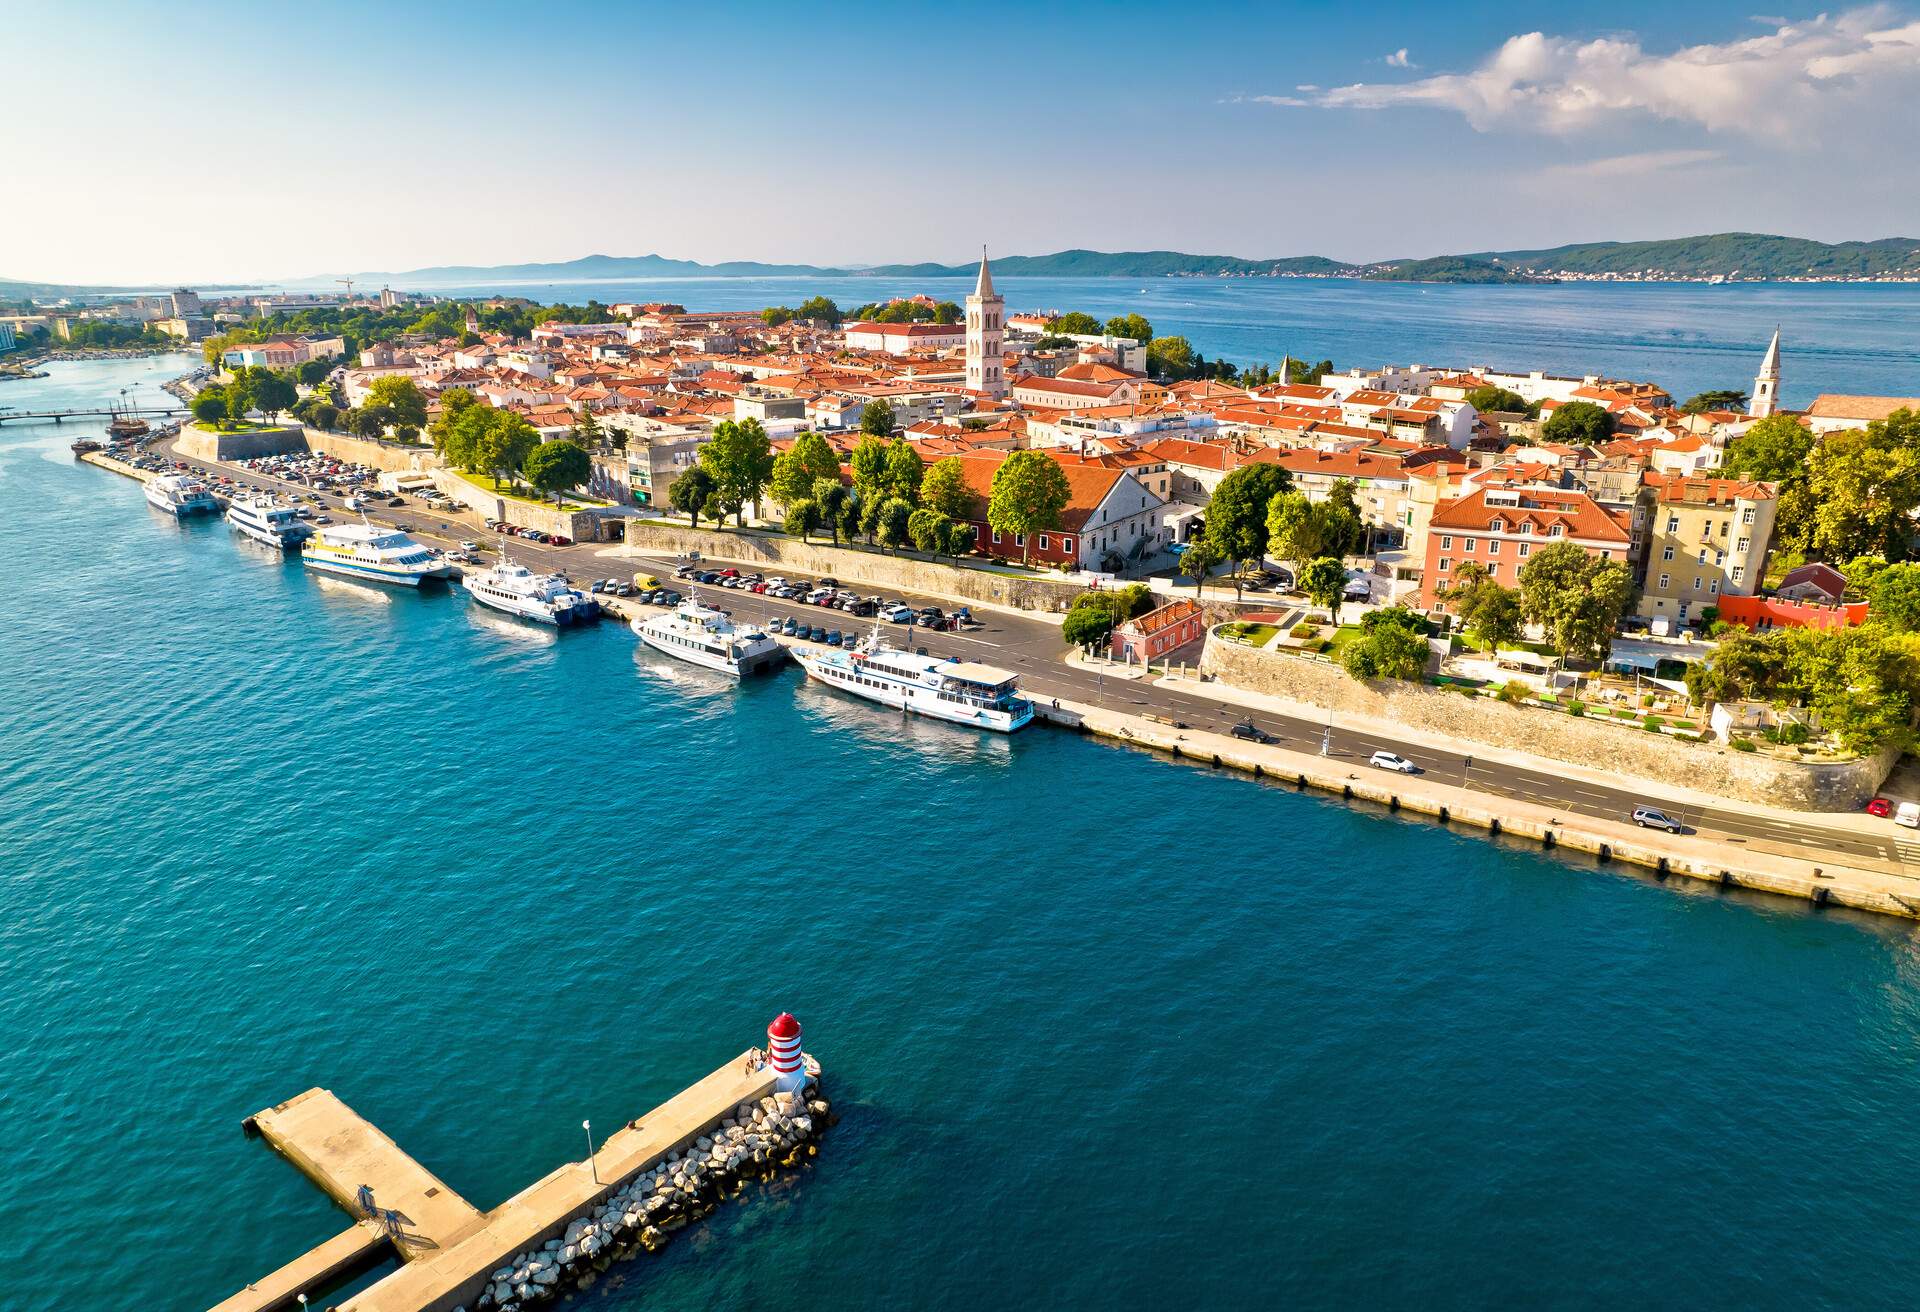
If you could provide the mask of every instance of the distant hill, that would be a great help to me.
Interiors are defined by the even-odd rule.
[[[1370,280],[1468,284],[1519,283],[1549,281],[1536,275],[1518,272],[1484,258],[1454,257],[1438,257],[1426,259],[1395,262],[1370,267],[1361,275]]]
[[[1586,243],[1539,250],[1489,251],[1469,255],[1464,258],[1537,271],[1582,274],[1645,274],[1649,272],[1688,278],[1717,276],[1766,279],[1802,277],[1872,277],[1903,273],[1920,274],[1920,239],[1897,238],[1829,244],[1809,239],[1750,233],[1724,233],[1704,236],[1651,241]]]

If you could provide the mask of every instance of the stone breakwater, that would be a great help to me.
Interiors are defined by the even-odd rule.
[[[713,1130],[611,1193],[602,1203],[568,1223],[562,1235],[521,1253],[491,1273],[487,1287],[474,1304],[475,1312],[508,1312],[541,1306],[572,1289],[588,1287],[615,1262],[665,1248],[672,1233],[712,1212],[721,1202],[737,1196],[747,1182],[799,1167],[818,1152],[817,1139],[836,1118],[814,1079],[798,1094],[782,1091],[739,1106]]]

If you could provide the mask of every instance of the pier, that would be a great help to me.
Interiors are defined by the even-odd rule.
[[[742,1052],[669,1100],[608,1134],[589,1159],[565,1163],[488,1212],[477,1209],[329,1090],[314,1088],[246,1119],[242,1128],[267,1142],[354,1219],[355,1224],[217,1305],[212,1312],[272,1312],[322,1304],[317,1295],[386,1260],[398,1258],[400,1268],[334,1306],[337,1312],[428,1312],[521,1307],[567,1291],[563,1276],[623,1243],[653,1251],[666,1234],[714,1204],[725,1181],[786,1163],[772,1152],[723,1150],[723,1144],[752,1139],[738,1127],[742,1111],[771,1127],[783,1122],[787,1160],[799,1155],[827,1104],[801,1101],[819,1067],[800,1056],[798,1024],[783,1014],[769,1030],[769,1053]],[[531,1253],[547,1258],[542,1273],[503,1300],[498,1276]],[[678,1184],[656,1184],[669,1170],[686,1172]],[[577,1237],[592,1229],[594,1243]]]

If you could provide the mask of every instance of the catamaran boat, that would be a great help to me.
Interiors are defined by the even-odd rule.
[[[686,662],[738,677],[773,668],[784,659],[785,649],[764,631],[757,628],[737,628],[724,612],[704,606],[696,599],[688,599],[670,613],[634,618],[629,627],[647,646]]]
[[[468,575],[462,580],[475,601],[492,609],[533,621],[563,627],[586,623],[599,617],[599,603],[589,595],[573,588],[562,574],[536,575],[525,566],[512,561],[503,555],[499,563],[490,569]]]
[[[1016,674],[990,665],[924,655],[888,646],[876,625],[873,634],[851,651],[833,648],[797,649],[795,655],[809,676],[825,684],[881,704],[938,719],[1002,733],[1013,733],[1032,721],[1032,703],[1018,695]]]
[[[383,528],[364,522],[322,526],[316,538],[305,544],[302,561],[310,568],[346,577],[417,588],[423,580],[448,578],[454,568],[402,531]]]
[[[224,517],[230,525],[248,538],[282,550],[295,549],[313,534],[313,528],[301,519],[295,507],[270,497],[233,498]]]
[[[219,506],[213,495],[199,478],[186,474],[174,473],[158,475],[144,484],[146,499],[157,508],[179,517],[202,513],[218,513]]]

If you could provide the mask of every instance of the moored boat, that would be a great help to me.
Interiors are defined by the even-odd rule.
[[[489,569],[467,574],[462,581],[476,602],[495,610],[537,622],[563,627],[579,625],[597,619],[601,608],[593,597],[572,587],[562,574],[536,575],[525,566],[512,561],[503,554],[499,563]]]
[[[246,537],[283,550],[295,548],[312,536],[313,528],[301,519],[295,506],[267,497],[236,498],[230,503],[225,517],[228,523]]]
[[[364,523],[324,525],[316,537],[305,544],[302,556],[304,565],[319,571],[372,582],[417,587],[425,580],[447,578],[453,567],[402,531],[382,528]]]
[[[203,513],[217,513],[220,507],[210,490],[198,477],[188,474],[173,473],[158,475],[144,483],[144,493],[148,502],[157,508],[179,517]]]
[[[852,650],[834,648],[800,649],[794,653],[809,676],[825,684],[879,704],[954,723],[1001,733],[1013,733],[1033,720],[1032,703],[1018,694],[1018,675],[991,665],[948,658],[943,659],[889,646],[876,628],[871,636]]]
[[[785,659],[785,649],[761,628],[737,628],[724,612],[702,605],[697,599],[688,599],[670,612],[635,618],[629,628],[649,647],[681,660],[708,669],[741,677],[776,667]]]

